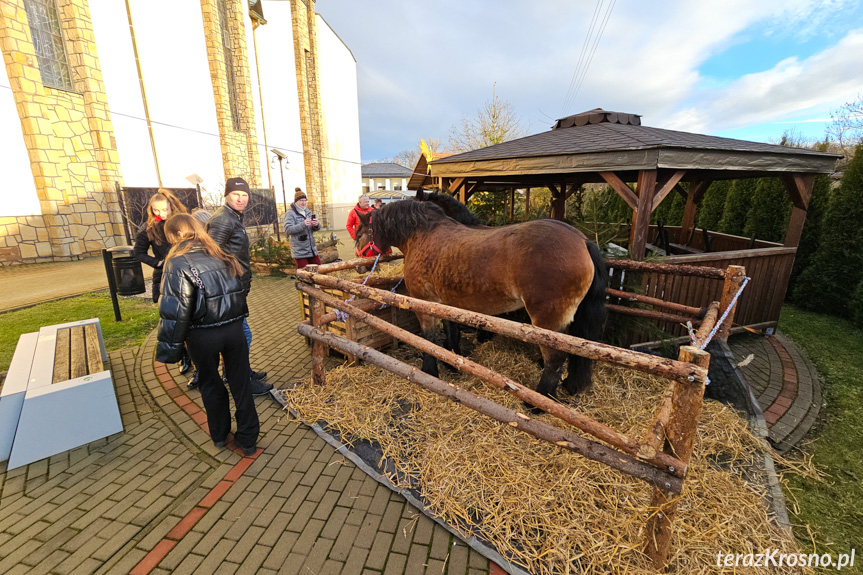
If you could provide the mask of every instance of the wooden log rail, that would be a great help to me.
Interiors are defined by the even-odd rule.
[[[699,319],[703,318],[706,312],[706,308],[698,308],[647,296],[630,292],[607,288],[606,293],[611,296],[627,301],[642,303],[670,310],[687,316],[691,316]]]
[[[627,260],[610,259],[605,262],[607,268],[632,271],[644,271],[671,275],[682,276],[702,277],[712,279],[724,279],[726,275],[726,271],[721,269],[704,266],[697,266],[665,264]]]
[[[337,335],[300,323],[297,328],[301,335],[383,368],[407,379],[430,391],[450,399],[501,422],[526,432],[535,437],[580,454],[589,459],[600,462],[625,473],[653,484],[655,488],[668,493],[681,493],[683,484],[682,479],[628,455],[596,442],[590,441],[572,432],[546,424],[484,398],[479,397],[452,384],[443,381],[387,355]]]
[[[391,324],[331,295],[310,285],[298,283],[296,288],[312,297],[319,299],[325,304],[348,313],[357,319],[451,365],[517,397],[522,400],[629,454],[637,457],[664,471],[679,477],[684,477],[686,469],[680,460],[651,447],[643,445],[621,433],[528,388],[471,360],[436,345],[422,337]]]
[[[297,271],[297,276],[301,281],[338,289],[389,305],[482,329],[531,343],[552,348],[589,359],[618,365],[685,383],[706,383],[707,370],[689,363],[658,357],[587,340],[521,323],[467,311],[462,309],[408,297],[354,283],[303,269]]]
[[[683,316],[650,310],[623,306],[612,304],[606,304],[606,309],[613,312],[628,315],[661,321],[666,321],[684,324],[689,321],[699,325],[702,321],[690,316]]]
[[[350,260],[319,265],[317,269],[318,273],[324,274],[345,269],[349,269],[364,266],[370,266],[375,263],[376,257],[368,257],[366,258],[358,258]],[[385,254],[380,257],[379,263],[388,262],[404,258],[403,254]]]

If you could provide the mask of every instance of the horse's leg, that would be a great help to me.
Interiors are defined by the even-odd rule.
[[[544,362],[544,367],[536,391],[541,394],[548,397],[553,398],[557,398],[557,388],[560,381],[567,354],[551,348],[541,347],[541,351]]]
[[[417,317],[420,323],[422,335],[424,338],[432,343],[435,343],[436,323],[436,319],[433,317],[416,313]],[[435,377],[439,376],[437,360],[434,356],[424,352],[423,356],[422,371]]]
[[[444,320],[443,323],[445,338],[444,348],[460,355],[460,339],[461,331],[458,323]],[[453,372],[459,371],[449,363],[444,362],[444,366],[449,370]]]

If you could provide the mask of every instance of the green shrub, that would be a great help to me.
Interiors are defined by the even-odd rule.
[[[791,300],[800,303],[793,297],[800,274],[812,264],[817,252],[823,227],[823,222],[831,191],[829,175],[821,174],[816,177],[808,207],[806,219],[799,244],[789,282],[788,292]]]
[[[724,180],[715,182],[709,186],[703,197],[698,210],[697,227],[713,231],[717,230],[724,211],[726,198],[729,191],[733,185],[733,181],[729,180]]]
[[[809,266],[801,272],[793,295],[794,299],[803,308],[839,316],[850,317],[853,299],[863,278],[863,203],[863,145],[858,145],[854,156],[847,166],[839,186],[831,195],[822,226],[820,245]]]
[[[781,180],[775,177],[757,179],[751,206],[747,213],[743,232],[745,236],[773,242],[782,242],[787,228],[787,224],[792,206],[791,200]]]
[[[746,217],[751,205],[757,183],[757,180],[751,179],[744,179],[742,180],[735,180],[727,193],[723,213],[718,226],[718,231],[729,234],[738,235],[742,235],[746,221]]]

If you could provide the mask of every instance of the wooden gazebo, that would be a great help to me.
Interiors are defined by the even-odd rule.
[[[809,150],[642,126],[638,115],[596,109],[557,120],[551,131],[464,153],[436,159],[428,163],[428,177],[422,182],[456,194],[463,203],[476,191],[542,187],[552,190],[552,217],[564,219],[566,198],[584,183],[605,183],[611,186],[633,210],[629,249],[631,259],[643,259],[648,241],[650,215],[670,192],[675,191],[687,198],[682,226],[668,229],[672,241],[689,254],[669,256],[668,262],[724,267],[728,265],[745,265],[754,285],[738,305],[737,318],[742,325],[768,327],[777,323],[816,174],[832,172],[837,155]],[[712,232],[710,246],[704,246],[702,236],[693,233],[697,205],[712,182],[718,180],[780,177],[794,205],[784,242],[780,244]],[[680,294],[683,304],[691,291],[693,305],[711,296],[709,286],[691,286]],[[644,289],[665,292],[681,290],[680,286],[648,284]],[[689,182],[688,191],[679,184]],[[635,183],[634,190],[626,183]]]

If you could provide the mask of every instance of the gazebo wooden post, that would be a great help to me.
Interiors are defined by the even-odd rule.
[[[784,246],[789,247],[798,247],[807,214],[808,204],[810,200],[814,184],[815,176],[811,174],[791,174],[780,177],[793,202],[793,208],[786,233],[784,242]]]
[[[652,213],[657,175],[657,170],[641,170],[638,177],[637,188],[638,201],[633,218],[633,224],[630,236],[630,258],[634,260],[643,260],[650,219]]]
[[[710,180],[693,180],[690,184],[680,232],[680,236],[678,239],[678,243],[686,244],[695,225],[695,218],[697,207],[707,189],[713,181]]]
[[[313,339],[311,348],[312,362],[312,382],[316,385],[321,385],[325,384],[325,367],[324,363],[325,345],[321,342]],[[310,322],[313,327],[320,327],[321,323],[321,318],[325,311],[323,302],[309,294],[309,304]],[[308,272],[316,274],[318,270],[318,266],[314,264],[309,264],[305,268]]]
[[[681,383],[676,381],[672,383],[670,416],[665,431],[664,451],[676,457],[687,465],[692,454],[698,418],[701,410],[705,386],[700,383]],[[661,572],[666,566],[670,546],[672,527],[679,498],[654,486],[651,506],[656,511],[648,520],[646,531],[646,543],[645,552],[651,559],[655,568]],[[708,369],[711,354],[692,346],[681,346],[678,359]]]
[[[525,212],[526,218],[527,220],[530,216],[530,192],[531,188],[527,187],[525,190]]]
[[[514,205],[515,193],[515,189],[513,186],[510,190],[509,216],[509,221],[512,222],[514,218]]]

